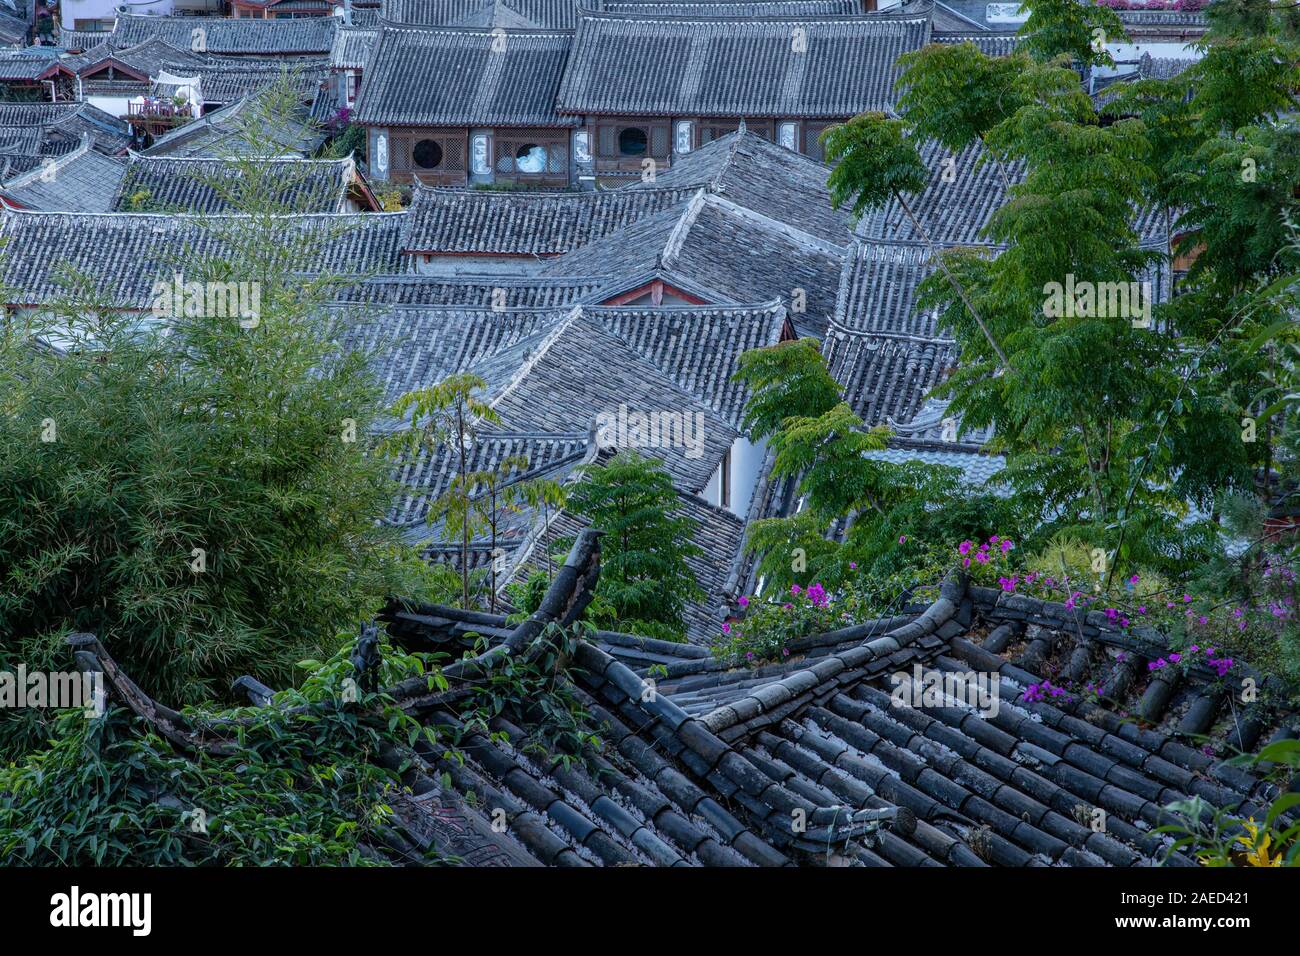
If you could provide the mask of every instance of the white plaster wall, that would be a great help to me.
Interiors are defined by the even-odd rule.
[[[170,15],[173,11],[173,0],[62,0],[61,9],[61,26],[65,29],[73,29],[77,20],[98,19],[112,21],[116,16],[119,5],[127,7],[131,14],[144,15]]]
[[[729,510],[742,518],[746,517],[766,452],[766,442],[753,443],[743,436],[739,436],[734,442],[731,451],[731,503]]]

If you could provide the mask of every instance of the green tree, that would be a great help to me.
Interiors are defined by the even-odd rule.
[[[248,189],[235,216],[175,220],[190,237],[154,266],[160,304],[168,304],[177,272],[192,291],[232,282],[236,294],[217,299],[199,292],[194,308],[157,316],[122,310],[99,281],[67,271],[62,295],[38,315],[16,317],[0,325],[0,402],[0,666],[65,670],[69,663],[61,635],[72,629],[95,632],[147,691],[178,706],[221,697],[233,678],[248,672],[273,685],[291,682],[296,660],[333,653],[340,629],[375,611],[391,592],[425,592],[426,573],[393,531],[376,524],[397,493],[385,460],[368,452],[366,436],[383,415],[382,395],[365,354],[339,348],[353,317],[326,307],[347,277],[320,272],[324,251],[347,228],[286,224],[278,200]],[[43,739],[40,712],[25,711],[9,741]],[[278,153],[271,143],[266,152],[231,160],[244,183],[256,183],[258,159]]]
[[[632,632],[683,639],[685,631],[685,609],[688,603],[704,597],[688,561],[702,551],[693,543],[694,521],[680,512],[680,501],[671,479],[658,460],[646,458],[634,451],[622,451],[603,464],[582,466],[582,479],[569,487],[568,495],[569,508],[603,532],[600,576],[596,595],[607,607],[618,627]]]
[[[443,522],[445,533],[459,539],[461,575],[461,607],[470,608],[470,541],[483,526],[483,511],[475,499],[476,488],[485,478],[484,474],[471,468],[470,459],[484,424],[499,424],[497,412],[478,394],[487,386],[484,380],[472,374],[463,373],[450,376],[433,386],[403,394],[394,405],[391,413],[402,419],[410,419],[412,426],[387,437],[382,447],[387,454],[400,460],[402,455],[436,457],[446,448],[455,465],[455,474],[447,489],[430,504],[426,517],[428,524]]]
[[[1113,60],[1105,48],[1108,42],[1128,40],[1121,21],[1114,10],[1094,3],[1075,0],[1022,0],[1021,7],[1029,16],[1018,32],[1023,39],[1023,48],[1037,60],[1045,62],[1061,57],[1069,64],[1080,68],[1102,65],[1113,65]]]

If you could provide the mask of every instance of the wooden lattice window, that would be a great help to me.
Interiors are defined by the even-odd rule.
[[[467,130],[427,129],[393,131],[390,141],[391,178],[398,180],[417,178],[422,182],[435,185],[460,185],[466,182]]]
[[[712,118],[701,120],[696,127],[696,147],[702,146],[736,131],[739,127],[739,120],[717,119]],[[774,141],[774,122],[770,120],[746,120],[746,125],[749,132],[757,134],[770,141]]]
[[[814,123],[805,123],[803,127],[803,143],[801,152],[813,159],[824,162],[824,150],[820,138],[821,134],[827,129],[837,124],[833,122],[816,122]]]
[[[498,181],[530,182],[548,185],[567,185],[569,181],[569,132],[565,130],[543,129],[497,129],[493,137],[493,163],[494,179]]]
[[[671,157],[671,125],[667,119],[603,119],[596,123],[594,133],[594,152],[598,171],[615,171],[642,172],[644,159],[651,158],[659,167],[666,167]]]

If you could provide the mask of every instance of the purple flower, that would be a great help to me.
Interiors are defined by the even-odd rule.
[[[1181,654],[1174,652],[1169,654],[1169,661],[1176,663],[1180,662],[1182,658]]]
[[[906,543],[906,535],[900,535],[898,542],[900,545]]]
[[[738,600],[738,605],[743,608],[748,606],[750,602],[747,596],[741,596]]]
[[[801,594],[801,590],[800,586],[796,584],[792,584],[790,590],[791,596],[797,596]]]
[[[968,540],[964,540],[958,547],[959,554],[963,556],[968,555],[972,547],[972,543]]]
[[[731,630],[731,626],[729,622],[724,622],[722,625],[722,630],[724,634],[730,634]]]
[[[850,570],[856,570],[857,566],[856,562],[850,562],[849,565]]]

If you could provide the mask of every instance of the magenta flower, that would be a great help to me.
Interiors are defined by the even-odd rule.
[[[972,543],[968,540],[964,540],[958,547],[959,554],[963,556],[968,555],[972,547]]]
[[[906,535],[900,535],[898,542],[900,545],[906,543],[907,539]]]
[[[747,596],[741,596],[738,600],[738,605],[743,608],[748,606],[750,602]]]
[[[729,634],[731,631],[731,626],[729,622],[724,622],[722,625],[722,630],[724,634]]]
[[[790,590],[791,596],[797,596],[801,594],[801,590],[800,586],[796,584],[792,584]]]

